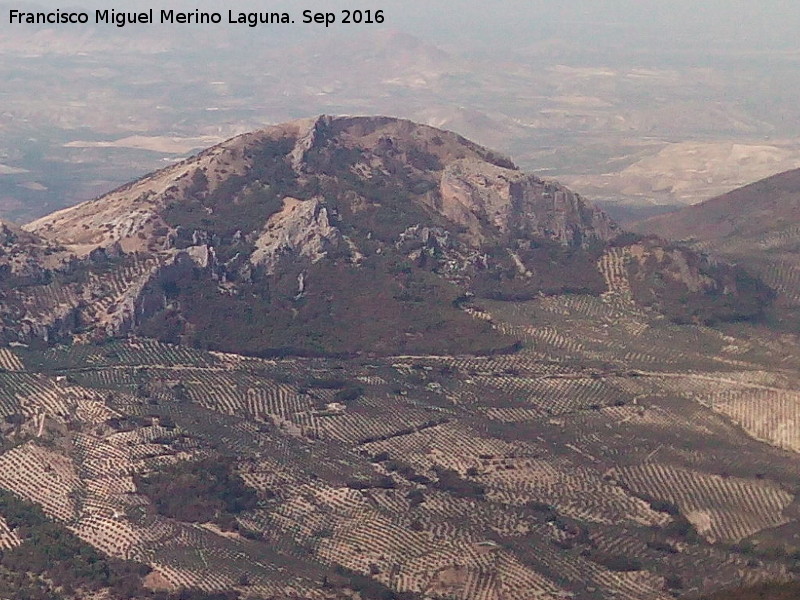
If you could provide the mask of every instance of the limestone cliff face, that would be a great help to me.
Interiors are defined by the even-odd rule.
[[[320,197],[304,201],[287,197],[283,199],[283,207],[281,211],[271,216],[260,234],[255,240],[255,248],[250,257],[250,262],[254,265],[264,266],[267,273],[273,273],[281,258],[294,256],[303,258],[315,263],[324,258],[328,248],[337,247],[342,243],[342,235],[330,222],[327,209]]]
[[[546,182],[537,177],[514,170],[472,160],[461,160],[448,165],[443,171],[440,184],[441,212],[449,219],[467,228],[477,242],[483,241],[487,236],[486,225],[488,224],[505,236],[527,237],[536,236],[549,238],[570,246],[581,246],[593,241],[608,241],[620,232],[618,227],[605,213],[590,205],[577,194],[554,182]]]

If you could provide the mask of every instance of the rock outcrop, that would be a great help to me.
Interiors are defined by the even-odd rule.
[[[342,242],[341,233],[330,222],[327,209],[322,198],[314,198],[304,201],[286,196],[283,200],[283,209],[269,218],[263,231],[254,241],[255,248],[250,256],[251,263],[265,267],[268,274],[273,273],[282,258],[294,256],[316,263],[325,257],[328,249],[338,247]]]
[[[593,241],[608,241],[618,234],[619,228],[605,213],[589,204],[577,194],[554,182],[546,182],[535,176],[473,160],[462,160],[448,165],[443,171],[440,184],[441,212],[452,221],[467,228],[477,242],[487,239],[484,230],[487,223],[505,236],[518,237],[536,236],[554,239],[565,245],[580,246]]]

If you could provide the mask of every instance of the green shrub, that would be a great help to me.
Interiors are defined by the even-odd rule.
[[[135,480],[138,490],[149,497],[160,514],[186,522],[215,522],[225,528],[232,528],[235,521],[231,516],[256,507],[258,500],[256,493],[253,489],[246,486],[240,476],[234,472],[233,463],[226,459],[205,459],[197,461],[186,461],[167,466],[148,476],[136,476]]]

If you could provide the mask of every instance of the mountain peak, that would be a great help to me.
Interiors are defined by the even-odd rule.
[[[667,239],[680,240],[719,259],[733,262],[763,280],[777,292],[777,298],[770,310],[770,322],[792,332],[798,331],[798,316],[800,312],[800,198],[800,169],[793,169],[758,181],[700,203],[663,216],[654,217],[632,225],[634,230],[662,236]]]
[[[467,228],[476,239],[486,239],[485,225],[489,224],[506,234],[513,227],[533,227],[564,242],[572,243],[585,234],[576,232],[590,226],[588,237],[609,238],[617,227],[604,215],[561,186],[521,173],[510,160],[455,134],[405,120],[386,117],[321,117],[297,120],[233,138],[180,163],[147,176],[95,200],[53,213],[26,226],[27,230],[69,246],[80,255],[117,242],[127,251],[162,250],[171,246],[165,229],[175,228],[164,213],[177,204],[201,203],[202,209],[212,216],[218,204],[241,201],[251,191],[273,185],[276,174],[295,189],[286,189],[287,195],[308,196],[320,180],[346,175],[372,183],[399,177],[416,186],[410,190],[413,201]],[[538,196],[539,206],[524,205],[531,194]],[[534,212],[538,221],[525,221]],[[270,215],[251,215],[256,219]]]
[[[91,201],[57,212],[25,227],[43,243],[62,247],[75,257],[69,267],[52,275],[67,285],[69,301],[35,302],[21,291],[12,298],[22,315],[32,303],[38,307],[28,328],[7,327],[5,337],[32,336],[33,322],[50,324],[45,337],[53,340],[78,330],[91,338],[134,332],[162,340],[242,353],[461,353],[498,352],[517,341],[461,309],[474,297],[516,301],[569,292],[599,294],[609,290],[601,266],[622,231],[606,214],[564,186],[520,171],[511,160],[447,131],[391,117],[336,117],[321,115],[241,135]],[[714,268],[686,251],[658,252],[658,242],[650,241],[627,253],[642,263],[636,272],[638,298],[653,308],[684,320],[753,315],[753,302],[738,310],[739,289],[732,274],[714,275]],[[675,301],[683,295],[700,298],[713,295],[696,314]],[[670,281],[667,296],[654,289]],[[653,269],[662,269],[665,280],[653,278]]]

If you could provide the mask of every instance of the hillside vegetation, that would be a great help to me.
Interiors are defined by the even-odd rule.
[[[678,241],[721,260],[737,264],[751,276],[760,279],[777,293],[767,311],[770,324],[780,329],[797,333],[800,313],[800,168],[764,179],[672,214],[653,218],[631,225],[636,230]]]

